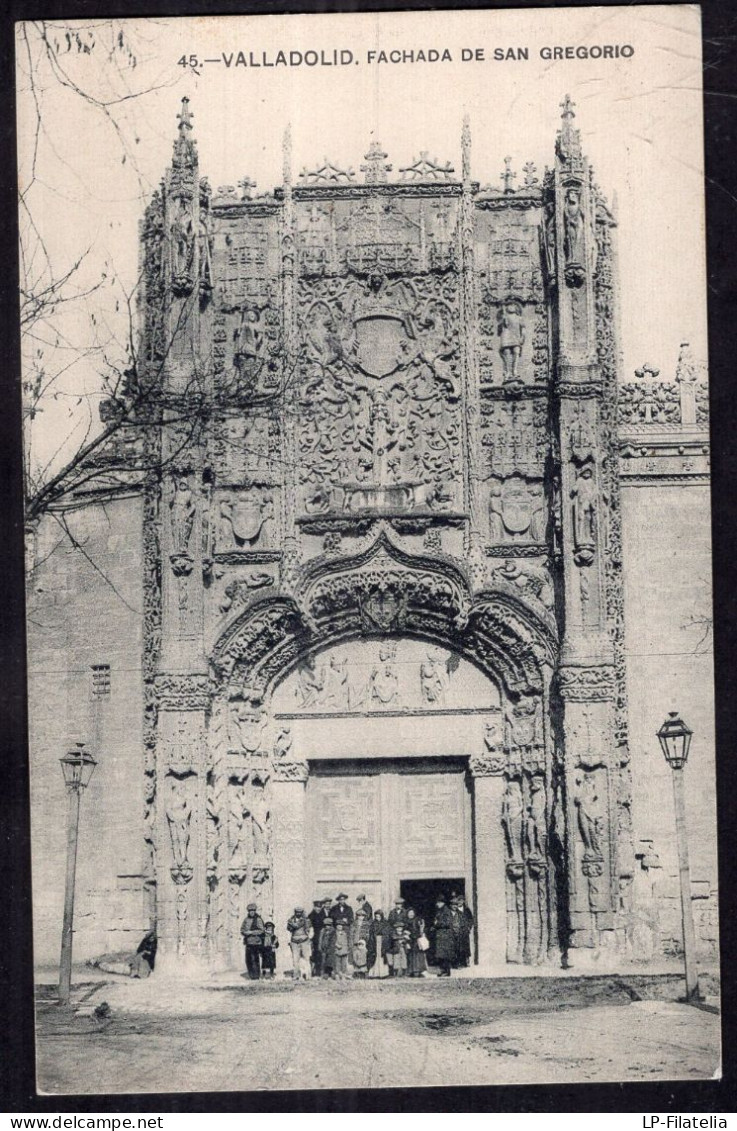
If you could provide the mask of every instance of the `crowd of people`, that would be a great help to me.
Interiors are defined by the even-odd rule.
[[[316,899],[309,913],[297,905],[286,924],[291,954],[292,977],[297,981],[318,977],[339,980],[350,978],[429,977],[427,957],[430,950],[441,977],[450,977],[451,969],[468,966],[471,956],[471,936],[474,919],[462,896],[454,893],[447,902],[444,896],[437,897],[432,920],[427,922],[399,897],[387,915],[380,909],[374,910],[363,894],[357,896],[355,911],[344,892],[334,898]],[[252,979],[275,977],[279,944],[274,922],[260,918],[256,904],[250,903],[241,927],[248,976]]]

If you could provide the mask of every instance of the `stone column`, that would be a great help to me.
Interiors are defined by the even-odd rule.
[[[502,755],[491,754],[472,757],[469,761],[469,769],[473,779],[475,913],[478,944],[478,966],[483,967],[499,966],[506,962],[507,913],[506,906],[505,853],[502,817],[502,808],[505,785],[504,770],[505,759]]]
[[[275,758],[272,781],[272,820],[273,824],[272,849],[274,920],[278,936],[286,940],[286,923],[296,905],[310,909],[312,894],[306,891],[306,823],[305,800],[308,766],[306,761],[281,761]],[[289,960],[288,948],[282,954],[283,963]]]

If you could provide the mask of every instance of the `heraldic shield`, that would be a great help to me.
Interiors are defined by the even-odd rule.
[[[234,503],[232,510],[232,524],[235,535],[238,540],[252,542],[258,537],[265,519],[265,503],[260,491],[250,490],[245,496]]]
[[[398,317],[380,315],[360,318],[355,321],[355,341],[354,354],[356,362],[365,373],[376,378],[387,376],[410,360],[408,348],[408,331],[404,320]]]

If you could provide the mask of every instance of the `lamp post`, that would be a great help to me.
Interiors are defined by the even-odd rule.
[[[70,999],[74,905],[77,849],[81,792],[89,783],[97,762],[84,748],[84,743],[76,743],[76,749],[65,754],[60,761],[69,799],[67,830],[67,850],[64,913],[62,934],[59,981],[59,1000],[62,1005],[68,1005]]]
[[[673,784],[680,885],[686,990],[686,1001],[701,1001],[696,962],[696,947],[690,884],[690,876],[685,809],[685,799],[683,773],[688,756],[693,732],[686,725],[676,712],[670,712],[668,717],[657,733],[663,753],[673,772]]]

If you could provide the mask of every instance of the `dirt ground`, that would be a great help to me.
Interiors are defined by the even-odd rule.
[[[238,980],[184,986],[154,977],[140,983],[125,978],[76,983],[72,1011],[61,1011],[51,986],[38,986],[37,1074],[39,1091],[50,1094],[267,1090],[643,1080],[706,1079],[719,1073],[720,1020],[714,995],[700,1008],[678,1002],[683,983],[672,977],[605,977],[566,979],[477,979],[326,983],[250,983]],[[98,1018],[92,1010],[105,1001],[110,1014]]]

